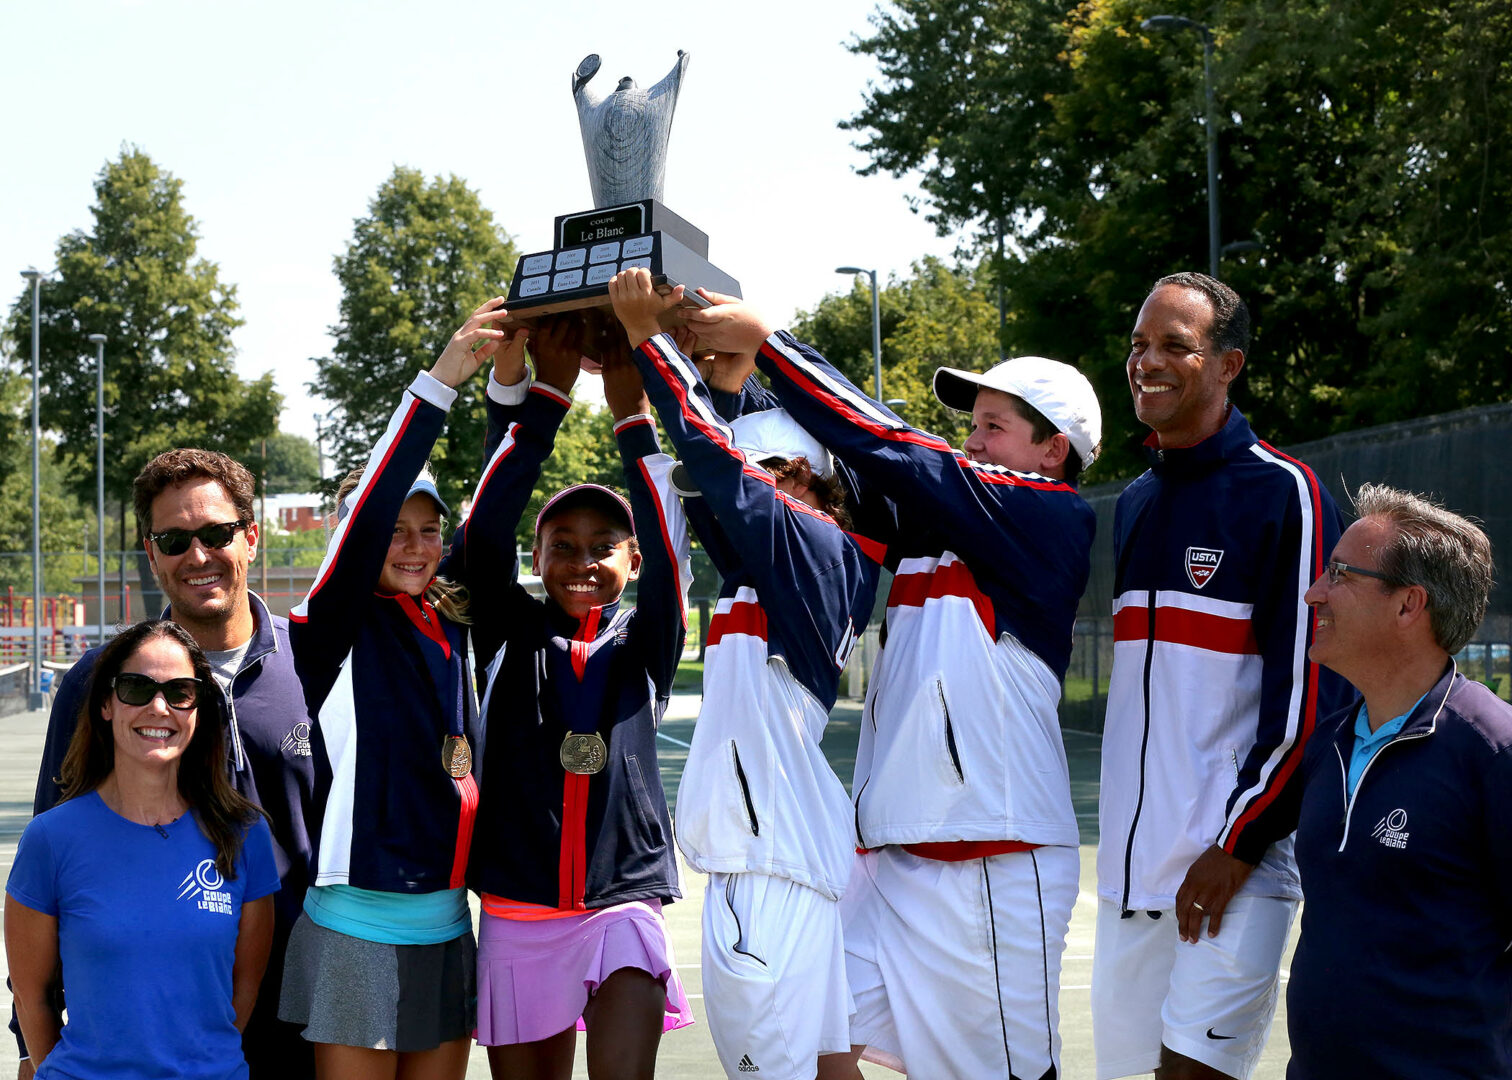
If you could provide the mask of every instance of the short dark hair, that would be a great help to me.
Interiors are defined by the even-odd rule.
[[[1195,290],[1207,299],[1213,314],[1209,336],[1220,353],[1236,349],[1247,355],[1251,341],[1251,318],[1247,306],[1235,291],[1223,283],[1207,275],[1194,272],[1183,272],[1162,277],[1151,287],[1151,293],[1164,286],[1173,285]]]
[[[103,706],[113,691],[114,679],[137,651],[151,639],[169,639],[184,648],[201,688],[195,731],[179,762],[177,788],[193,811],[200,830],[217,849],[216,867],[227,880],[236,878],[235,864],[247,826],[255,822],[261,811],[232,787],[227,766],[226,725],[218,707],[211,667],[203,651],[184,628],[169,620],[145,620],[126,628],[103,647],[95,663],[75,731],[59,771],[65,801],[96,790],[115,770],[115,745],[111,726],[103,717]]]
[[[1031,437],[1034,444],[1042,444],[1057,434],[1065,434],[1041,412],[1026,400],[1014,394],[1006,394],[1016,413],[1031,425]],[[1063,481],[1073,487],[1078,483],[1084,467],[1079,452],[1072,445],[1063,464]]]
[[[1428,596],[1427,606],[1435,642],[1452,656],[1468,643],[1484,617],[1493,585],[1493,562],[1490,542],[1483,530],[1469,519],[1453,513],[1417,495],[1376,484],[1363,484],[1354,495],[1354,507],[1361,518],[1377,518],[1392,526],[1392,535],[1380,553],[1379,568],[1391,584],[1423,586]]]
[[[240,520],[251,522],[256,520],[254,506],[255,482],[251,472],[245,466],[223,453],[195,448],[178,448],[158,455],[147,464],[133,483],[133,506],[140,536],[146,537],[153,531],[152,506],[157,496],[168,488],[196,479],[209,479],[218,483],[232,502]]]

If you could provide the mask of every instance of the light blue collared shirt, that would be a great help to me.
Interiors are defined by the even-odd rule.
[[[1410,715],[1417,710],[1426,693],[1404,713],[1391,719],[1375,730],[1371,730],[1366,706],[1362,701],[1355,723],[1355,737],[1348,765],[1347,782],[1348,799],[1352,800],[1359,780],[1366,767],[1383,746],[1392,740],[1401,731]]]

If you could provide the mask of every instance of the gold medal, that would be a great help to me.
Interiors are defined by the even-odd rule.
[[[443,769],[453,778],[459,779],[469,774],[472,767],[472,759],[470,747],[465,737],[458,735],[447,735],[443,741],[442,756]]]
[[[586,734],[568,733],[565,737],[560,749],[559,756],[561,764],[566,771],[581,775],[589,775],[598,773],[603,769],[607,761],[607,744],[596,732]]]

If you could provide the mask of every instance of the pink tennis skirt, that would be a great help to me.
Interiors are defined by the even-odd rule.
[[[480,924],[477,977],[477,1042],[484,1046],[517,1044],[545,1039],[575,1025],[583,1029],[582,1014],[591,996],[612,973],[623,968],[643,969],[665,984],[664,1032],[687,1026],[695,1022],[676,965],[658,900],[630,902],[569,917],[534,921],[508,920],[483,912]]]

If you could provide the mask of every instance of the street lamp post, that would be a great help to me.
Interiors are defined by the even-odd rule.
[[[97,583],[98,589],[98,644],[103,646],[105,638],[105,612],[104,483],[104,345],[107,340],[106,334],[89,334],[87,339],[97,346],[97,422],[96,426],[97,444],[97,505],[98,551]]]
[[[31,335],[32,389],[32,561],[33,594],[32,678],[28,696],[29,709],[40,709],[46,704],[42,689],[41,614],[40,487],[40,377],[39,364],[40,342],[40,298],[41,272],[29,267],[20,275],[31,283],[32,291]]]
[[[850,275],[867,274],[870,280],[872,303],[872,318],[874,369],[874,399],[880,402],[882,398],[882,379],[879,300],[877,271],[848,266],[836,268],[836,273]]]
[[[1200,34],[1203,42],[1203,68],[1206,105],[1206,133],[1210,276],[1218,280],[1220,257],[1220,236],[1217,182],[1217,148],[1215,95],[1211,75],[1211,62],[1214,44],[1213,34],[1207,25],[1185,17],[1172,15],[1154,15],[1142,21],[1141,28],[1146,31],[1167,31],[1192,30]]]

